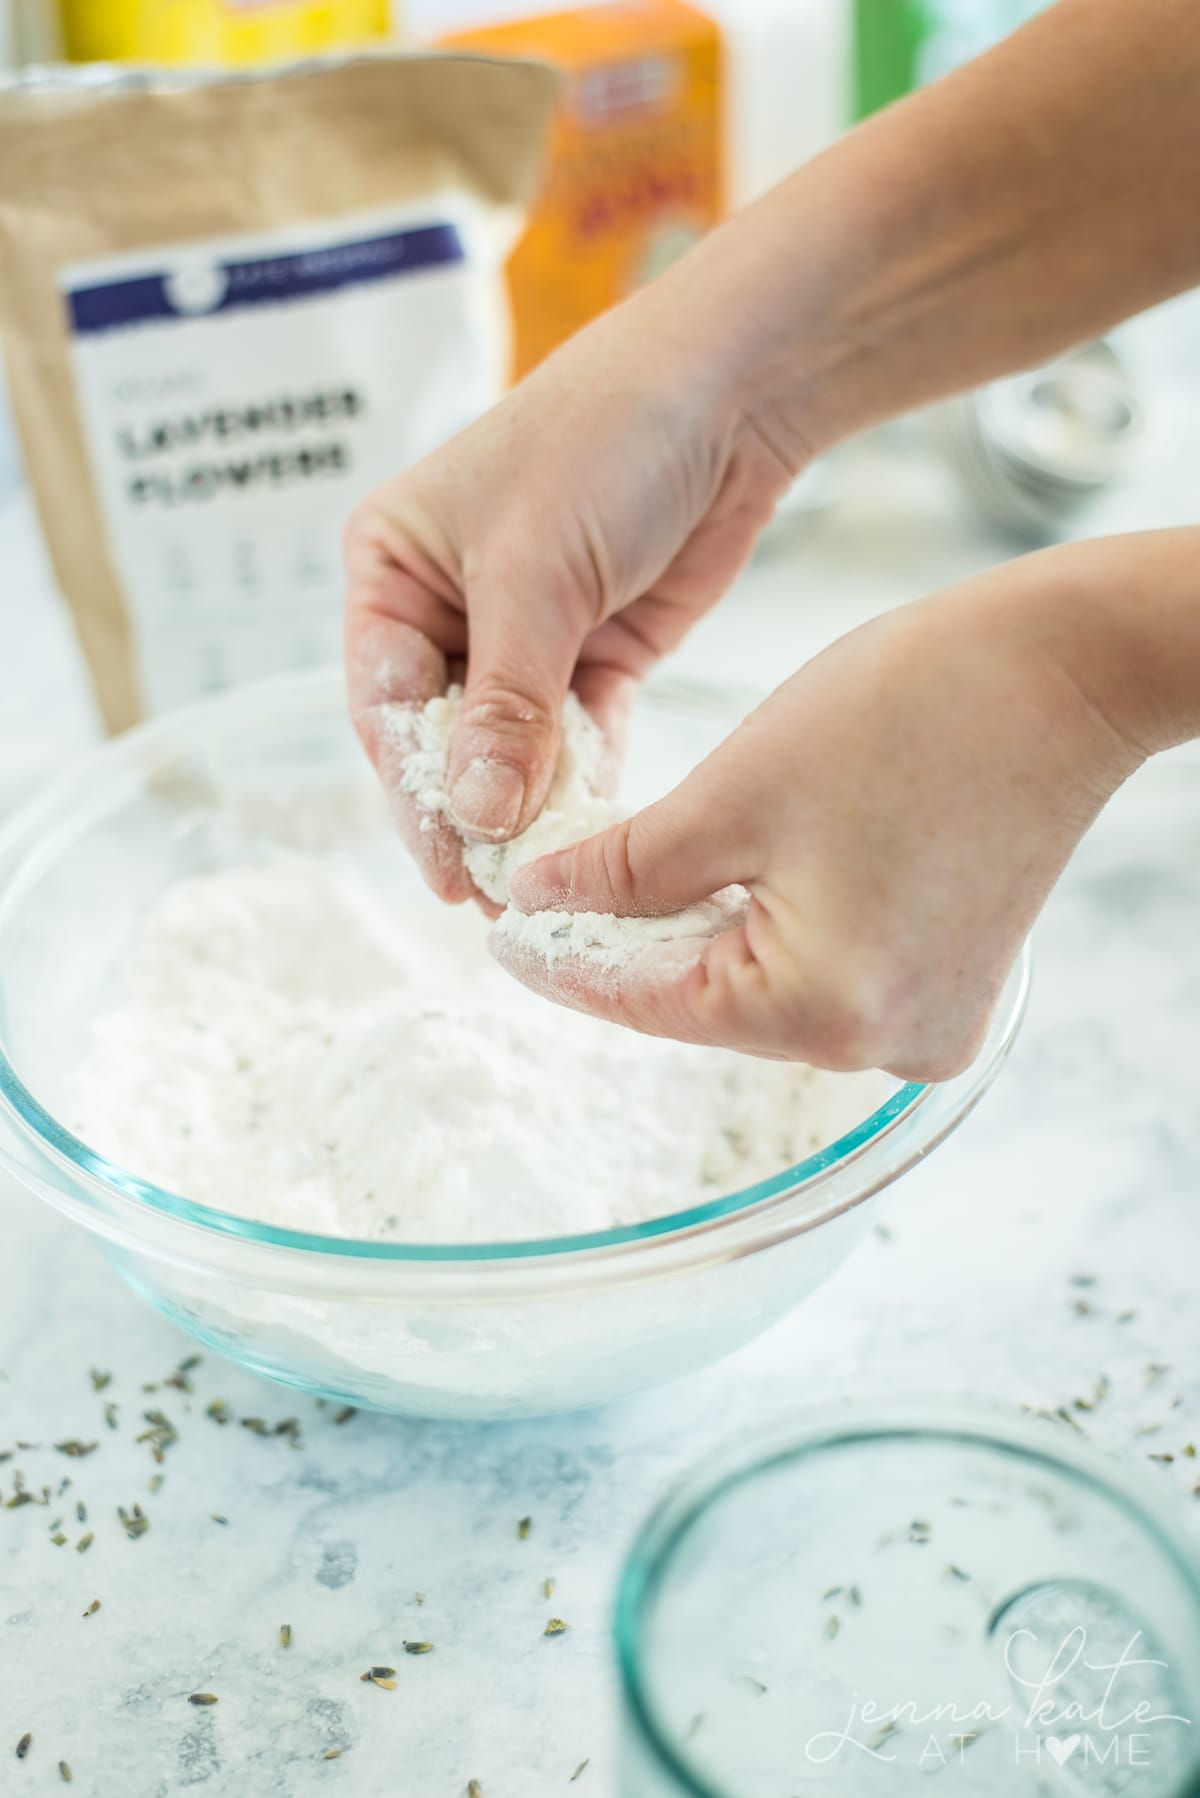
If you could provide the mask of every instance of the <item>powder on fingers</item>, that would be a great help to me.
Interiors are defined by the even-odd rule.
[[[602,831],[625,815],[621,808],[598,794],[605,753],[603,735],[572,692],[565,703],[558,761],[544,807],[528,830],[503,844],[465,841],[463,860],[479,891],[506,908],[496,926],[495,942],[503,958],[511,952],[552,965],[568,957],[604,971],[624,968],[659,944],[711,938],[744,918],[749,896],[738,886],[676,913],[650,917],[619,917],[614,914],[543,911],[525,914],[508,903],[510,881],[516,870],[542,855],[573,844]],[[427,816],[452,818],[447,772],[451,741],[461,709],[463,688],[456,686],[422,706],[395,706],[385,728],[404,755],[403,785]]]

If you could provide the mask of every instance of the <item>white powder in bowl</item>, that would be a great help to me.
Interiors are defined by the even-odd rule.
[[[90,1050],[73,1083],[73,1126],[88,1145],[144,1179],[217,1209],[295,1229],[356,1238],[419,1242],[517,1240],[610,1228],[670,1213],[775,1173],[858,1124],[896,1087],[883,1075],[840,1076],[642,1037],[553,1006],[526,993],[486,955],[486,923],[473,908],[405,910],[382,898],[361,874],[314,855],[281,853],[276,860],[182,880],[153,909],[128,970],[121,1002],[93,1024]]]

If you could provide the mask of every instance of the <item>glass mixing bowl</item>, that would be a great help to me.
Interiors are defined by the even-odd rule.
[[[620,1798],[784,1798],[799,1792],[849,1798],[891,1798],[927,1790],[970,1798],[1195,1798],[1200,1791],[1200,1560],[1180,1509],[1173,1514],[1118,1465],[1045,1424],[936,1405],[818,1413],[732,1448],[685,1478],[643,1528],[624,1571],[615,1618],[622,1691]]]
[[[207,1345],[274,1378],[356,1406],[438,1417],[515,1417],[591,1405],[683,1374],[733,1351],[778,1320],[843,1261],[864,1224],[865,1201],[924,1156],[960,1121],[992,1080],[1012,1041],[1023,1008],[1028,970],[1014,972],[975,1065],[944,1086],[901,1085],[838,1142],[750,1188],[700,1202],[648,1223],[584,1236],[491,1244],[392,1244],[309,1235],[246,1221],[160,1189],[96,1152],[67,1129],[66,1081],[85,1053],[90,1019],[114,1000],[149,909],[177,879],[268,856],[279,844],[312,849],[353,839],[363,870],[402,905],[410,925],[439,909],[396,843],[377,789],[346,719],[340,676],[321,670],[203,702],[109,742],[16,817],[0,836],[0,1160],[27,1186],[92,1232],[129,1284]],[[671,787],[743,717],[753,697],[661,682],[645,695],[631,727],[624,795],[638,805]]]

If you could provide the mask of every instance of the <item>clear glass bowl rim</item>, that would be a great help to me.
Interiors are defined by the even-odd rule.
[[[984,1095],[1011,1048],[1025,1010],[1029,985],[1029,951],[1025,947],[1006,1007],[975,1063],[945,1087],[909,1081],[852,1130],[818,1152],[758,1183],[664,1216],[607,1231],[515,1241],[458,1243],[387,1243],[293,1231],[224,1213],[149,1183],[92,1150],[41,1105],[18,1074],[7,1052],[0,1014],[0,1123],[6,1115],[61,1170],[99,1183],[106,1193],[208,1232],[292,1251],[373,1261],[455,1263],[558,1259],[618,1251],[659,1238],[675,1240],[762,1212],[767,1240],[781,1204],[801,1193],[810,1198],[851,1162],[863,1158],[917,1114],[925,1124],[899,1164],[842,1201],[806,1213],[782,1234],[798,1234],[848,1210],[897,1178],[944,1138]],[[0,927],[38,871],[61,849],[62,841],[105,812],[115,783],[209,748],[219,731],[327,715],[345,704],[341,668],[329,667],[258,681],[147,721],[94,747],[0,827]],[[660,675],[645,683],[647,701],[706,708],[740,698],[739,689]]]
[[[613,1639],[623,1705],[656,1772],[667,1777],[680,1798],[736,1798],[736,1794],[711,1784],[680,1757],[670,1732],[659,1722],[643,1676],[642,1619],[681,1542],[700,1517],[734,1489],[783,1464],[862,1443],[923,1439],[987,1448],[1005,1457],[1076,1478],[1104,1494],[1173,1565],[1200,1618],[1200,1555],[1184,1528],[1177,1525],[1170,1511],[1122,1462],[1092,1446],[1082,1447],[1053,1434],[1052,1426],[1013,1415],[1001,1405],[907,1398],[821,1407],[743,1434],[682,1474],[641,1524],[621,1570],[613,1615]],[[1185,1774],[1185,1785],[1162,1798],[1200,1798],[1200,1757]]]

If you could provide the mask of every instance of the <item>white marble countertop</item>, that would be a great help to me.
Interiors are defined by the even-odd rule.
[[[72,1480],[52,1507],[0,1511],[0,1792],[49,1792],[65,1758],[81,1798],[159,1798],[196,1789],[207,1798],[462,1798],[472,1777],[488,1798],[535,1798],[565,1790],[579,1763],[578,1798],[613,1798],[616,1789],[609,1609],[618,1567],[636,1526],[668,1480],[733,1429],[828,1396],[951,1392],[1052,1409],[1109,1376],[1109,1397],[1084,1421],[1098,1443],[1136,1461],[1200,1532],[1199,1462],[1182,1451],[1200,1438],[1195,1278],[1200,1261],[1200,1137],[1195,1016],[1200,1012],[1200,792],[1194,760],[1186,755],[1145,771],[1108,810],[1064,879],[1039,929],[1034,999],[1023,1036],[998,1086],[959,1134],[879,1202],[879,1230],[823,1291],[751,1348],[678,1386],[604,1411],[517,1425],[468,1427],[334,1413],[209,1356],[190,1374],[196,1391],[143,1393],[189,1353],[190,1342],[123,1286],[88,1239],[26,1194],[0,1181],[0,1451],[27,1442],[0,1470],[5,1499],[19,1465],[32,1487]],[[697,673],[765,682],[861,617],[997,559],[1007,547],[979,530],[945,475],[906,433],[860,454],[849,494],[824,520],[779,530],[723,610],[699,629],[682,663]],[[52,599],[23,495],[0,495],[1,802],[88,741],[96,728],[63,619]],[[1194,384],[1161,379],[1200,338],[1193,309],[1136,336],[1176,422],[1144,476],[1089,524],[1109,528],[1184,521],[1199,439]],[[204,1407],[219,1394],[239,1416],[300,1417],[301,1445],[211,1422]],[[158,1403],[180,1429],[154,1493],[149,1447],[135,1443],[142,1410]],[[395,1693],[360,1684],[361,1668],[382,1661],[399,1667]],[[75,1435],[102,1444],[88,1459],[67,1461],[46,1445]],[[151,1529],[129,1541],[114,1512],[140,1501]],[[551,1608],[571,1625],[558,1640],[541,1634]],[[432,1655],[404,1657],[404,1637],[432,1640]],[[194,1690],[217,1693],[216,1708],[189,1707]],[[68,1543],[54,1547],[46,1524],[60,1516]],[[93,1392],[90,1367],[112,1371],[111,1385]],[[13,1749],[26,1730],[34,1742],[18,1768]]]

